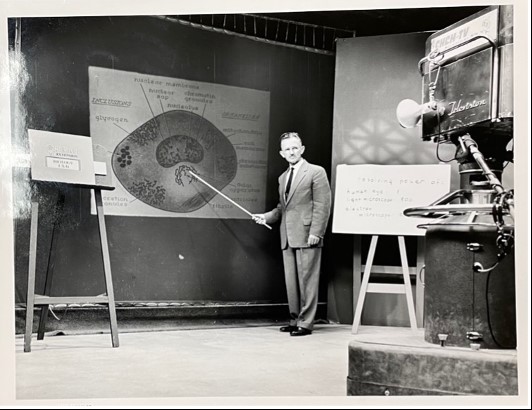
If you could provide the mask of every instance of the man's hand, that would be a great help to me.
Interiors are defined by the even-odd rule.
[[[252,219],[258,224],[262,225],[266,225],[266,221],[265,216],[264,214],[253,214]]]
[[[314,246],[318,244],[320,240],[320,237],[310,234],[308,240],[308,246]]]

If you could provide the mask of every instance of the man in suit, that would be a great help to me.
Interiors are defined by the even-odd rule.
[[[311,164],[302,158],[305,148],[299,135],[294,132],[288,132],[281,135],[280,143],[281,147],[280,154],[289,164],[289,168],[279,178],[279,203],[276,208],[263,214],[254,214],[253,219],[260,224],[271,224],[281,220],[280,232],[289,308],[291,318],[289,324],[280,328],[280,332],[289,332],[291,336],[303,336],[312,334],[314,318],[317,310],[322,245],[331,209],[331,191],[325,170],[319,166]]]

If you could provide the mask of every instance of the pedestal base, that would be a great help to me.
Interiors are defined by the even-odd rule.
[[[476,350],[460,347],[443,347],[425,342],[423,338],[423,330],[413,331],[407,328],[388,328],[364,326],[349,344],[349,368],[347,380],[347,395],[361,395],[518,395],[517,362],[517,350]]]

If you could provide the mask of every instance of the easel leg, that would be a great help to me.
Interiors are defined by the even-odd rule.
[[[31,352],[31,341],[33,325],[33,317],[35,289],[36,264],[37,242],[38,215],[39,205],[37,194],[33,194],[32,200],[31,211],[30,234],[29,264],[28,271],[27,297],[26,300],[26,315],[24,341],[24,352]]]
[[[50,247],[48,255],[48,263],[45,281],[45,286],[44,295],[50,295],[53,279],[53,274],[55,263],[55,259],[57,244],[56,236],[57,222],[55,219],[52,230]],[[48,315],[49,305],[42,305],[41,312],[37,336],[37,340],[43,340],[45,331],[46,322]],[[65,197],[63,193],[59,192],[57,193],[56,212],[60,218],[63,214],[64,203]]]
[[[356,307],[358,302],[358,298],[360,293],[361,283],[361,268],[362,264],[361,249],[361,235],[354,235],[353,246],[353,312],[356,312]]]
[[[101,190],[97,189],[94,189],[98,220],[101,245],[102,255],[103,260],[106,290],[108,298],[108,303],[112,341],[113,347],[118,347],[119,345],[117,322],[113,286],[108,245],[102,199]]]
[[[378,239],[378,235],[373,235],[371,241],[370,246],[366,263],[363,276],[362,283],[359,294],[355,311],[355,317],[353,323],[352,329],[352,333],[357,334],[361,318],[362,310],[368,286],[370,274]]]
[[[406,298],[409,316],[411,326],[412,330],[417,330],[415,310],[414,308],[413,297],[410,279],[409,268],[406,251],[404,236],[398,236],[399,247],[404,280]]]
[[[417,242],[417,256],[416,269],[417,273],[416,288],[416,312],[417,324],[419,328],[424,328],[424,284],[421,279],[421,271],[424,265],[425,236],[419,236]]]

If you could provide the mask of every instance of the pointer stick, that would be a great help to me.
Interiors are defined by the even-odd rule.
[[[200,177],[191,171],[189,170],[188,172],[203,183],[216,192],[233,204],[242,210],[250,216],[253,217],[253,214],[247,210],[227,196],[215,188]],[[268,229],[273,229],[268,224],[264,224]]]

